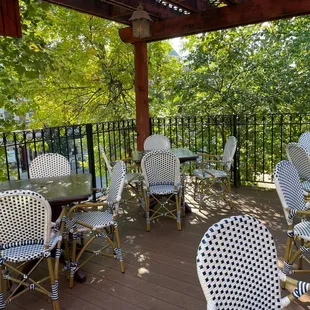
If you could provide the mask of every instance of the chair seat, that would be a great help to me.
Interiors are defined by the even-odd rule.
[[[301,184],[304,191],[308,193],[306,194],[309,195],[310,193],[310,181],[308,180],[301,183]]]
[[[229,175],[224,171],[222,170],[208,169],[195,169],[193,173],[196,177],[202,180],[210,178],[225,178]]]
[[[180,186],[177,187],[175,191],[175,189],[174,185],[168,184],[159,184],[157,185],[150,185],[149,190],[151,195],[166,195],[179,192]]]
[[[113,215],[108,211],[89,211],[87,212],[73,213],[73,218],[74,222],[76,220],[84,223],[93,227],[93,229],[98,229],[110,226],[114,224],[114,222]],[[77,224],[77,228],[79,231],[88,230],[89,230],[87,227]]]
[[[310,241],[310,221],[302,221],[294,226],[293,231],[294,231],[294,235],[296,235],[303,239],[307,241]]]
[[[41,257],[44,256],[45,250],[45,248],[43,244],[33,244],[29,245],[25,245],[17,246],[6,249],[0,251],[0,256],[6,261],[12,262],[15,263],[27,261],[36,259]]]

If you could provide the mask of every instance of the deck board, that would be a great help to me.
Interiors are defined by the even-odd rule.
[[[278,250],[279,262],[282,263],[284,252],[284,244],[286,237],[286,224],[278,197],[274,189],[267,189],[247,187],[233,188],[234,207],[232,211],[227,204],[217,200],[207,201],[201,213],[198,209],[198,204],[193,199],[193,189],[188,186],[186,199],[192,207],[192,213],[185,216],[182,220],[182,231],[177,231],[176,224],[172,219],[162,218],[152,225],[150,233],[145,231],[145,220],[137,204],[124,204],[120,210],[119,226],[126,270],[124,274],[120,273],[118,261],[108,258],[96,256],[82,268],[88,277],[84,284],[76,283],[73,289],[69,289],[68,284],[64,277],[60,275],[60,302],[62,310],[81,309],[95,310],[104,309],[149,309],[167,309],[171,310],[184,309],[206,309],[206,302],[197,277],[196,270],[195,258],[198,245],[205,231],[214,223],[225,217],[242,214],[249,214],[255,216],[269,228],[274,237]],[[6,308],[10,310],[45,310],[52,309],[51,303],[41,294],[32,292],[17,299]],[[289,306],[287,310],[294,310],[310,309],[310,295],[305,295],[302,299],[305,303],[299,301]],[[310,280],[309,275],[295,276]]]

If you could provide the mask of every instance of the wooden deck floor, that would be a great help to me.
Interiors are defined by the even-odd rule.
[[[65,277],[60,277],[60,297],[61,309],[83,309],[88,310],[111,309],[163,309],[167,310],[188,309],[206,309],[206,304],[196,273],[195,259],[197,247],[204,232],[214,223],[224,217],[241,214],[249,214],[258,218],[269,228],[275,239],[278,249],[279,263],[283,261],[286,224],[275,190],[247,187],[233,188],[234,210],[230,209],[228,205],[215,200],[207,204],[203,211],[199,212],[192,196],[193,192],[189,187],[187,191],[187,200],[192,208],[192,213],[183,218],[183,228],[181,232],[177,231],[175,221],[163,218],[151,226],[151,232],[145,232],[145,220],[137,205],[133,204],[124,205],[120,217],[119,224],[126,271],[124,274],[120,274],[118,262],[109,258],[97,257],[83,267],[87,275],[87,282],[82,284],[77,283],[73,289],[69,289]],[[52,309],[51,305],[43,295],[36,293],[30,293],[21,297],[9,305],[7,309],[20,309],[43,310]],[[302,299],[304,303],[298,301],[286,309],[291,310],[310,309],[310,298],[307,294]],[[310,277],[302,276],[306,279]]]

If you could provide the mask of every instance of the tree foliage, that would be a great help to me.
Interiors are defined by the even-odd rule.
[[[177,105],[179,112],[185,114],[192,113],[203,114],[207,111],[214,113],[236,114],[268,112],[302,112],[307,110],[310,99],[309,87],[310,73],[308,69],[310,65],[310,16],[301,17],[213,32],[190,37],[185,47],[189,52],[185,62],[186,69],[176,86],[175,93],[179,96]]]

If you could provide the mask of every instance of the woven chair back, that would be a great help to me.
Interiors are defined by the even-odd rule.
[[[125,182],[126,174],[126,166],[124,162],[119,160],[120,161],[117,161],[113,167],[110,180],[107,198],[107,200],[110,205],[114,205],[115,211],[117,211],[121,198]]]
[[[310,131],[308,131],[304,133],[299,137],[299,139],[298,143],[303,147],[305,148],[308,153],[310,153]]]
[[[289,215],[291,210],[306,210],[306,205],[304,199],[303,191],[298,172],[295,166],[290,162],[286,160],[283,160],[276,165],[274,172],[274,178],[275,182],[276,190],[280,199],[287,222],[289,225],[293,224],[293,216]]]
[[[1,219],[0,232],[0,247],[8,247],[16,245],[24,245],[34,243],[39,243],[46,244],[50,241],[51,219],[51,208],[47,200],[39,194],[35,192],[24,190],[13,190],[0,193],[0,215]]]
[[[155,150],[149,152],[143,156],[141,163],[141,168],[145,183],[147,186],[154,185],[176,185],[180,183],[180,162],[177,156],[168,150]]]
[[[308,180],[310,177],[310,153],[307,152],[305,148],[300,145],[299,143],[292,142],[287,144],[286,149],[286,153],[289,160],[296,168],[298,172],[299,176],[302,180]]]
[[[103,147],[99,144],[99,149],[104,160],[108,171],[110,176],[112,173],[112,169],[113,169],[110,163],[110,162],[107,157],[105,151]]]
[[[167,150],[171,148],[171,145],[169,140],[168,137],[165,136],[160,134],[155,134],[146,138],[144,142],[144,150]]]
[[[234,155],[235,155],[237,144],[237,139],[233,136],[229,136],[225,144],[222,159],[222,161],[227,163],[226,166],[226,170],[230,171]]]
[[[206,298],[208,310],[240,310],[245,309],[252,310],[281,309],[280,301],[281,295],[278,274],[276,247],[272,236],[266,227],[252,217],[248,216],[236,216],[224,219],[210,227],[202,238],[198,248],[196,265],[199,280]]]
[[[52,177],[70,175],[71,173],[70,164],[67,158],[62,155],[55,153],[46,153],[36,157],[31,163],[29,168],[29,172],[30,178],[37,178]]]

